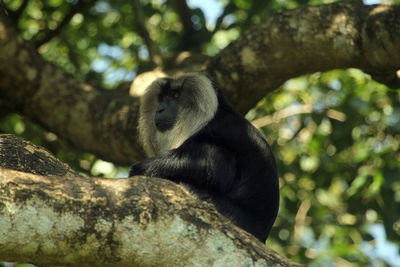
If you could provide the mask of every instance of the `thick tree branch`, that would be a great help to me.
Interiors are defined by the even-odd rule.
[[[213,206],[200,202],[179,186],[167,180],[153,178],[137,177],[126,179],[112,179],[65,177],[46,177],[0,168],[0,259],[10,261],[29,262],[42,266],[66,265],[79,266],[206,266],[214,265],[225,266],[243,265],[250,266],[299,266],[280,256],[250,235],[231,224],[214,210]]]
[[[252,266],[299,266],[280,256],[249,234],[233,225],[218,213],[212,205],[198,200],[182,187],[168,180],[154,178],[138,177],[122,179],[107,179],[78,177],[46,151],[11,135],[0,135],[0,259],[10,261],[31,262],[41,266],[67,265],[74,266],[198,266],[218,265],[223,266],[241,265]],[[52,177],[42,176],[3,168],[4,166],[34,173],[43,173]],[[4,162],[3,154],[8,151],[15,160]],[[40,160],[39,164],[35,165],[35,158]],[[54,174],[67,175],[61,177]],[[9,164],[17,162],[24,164]]]
[[[118,91],[102,90],[76,79],[42,59],[35,49],[23,41],[16,34],[0,11],[0,75],[1,79],[0,88],[0,97],[5,99],[19,111],[52,131],[83,149],[95,153],[105,159],[124,164],[129,164],[142,157],[142,150],[137,143],[136,128],[138,102],[136,98],[130,97],[125,93]]]
[[[228,92],[232,103],[243,113],[247,112],[254,104],[267,93],[275,89],[288,79],[304,74],[340,68],[356,67],[370,74],[379,81],[393,87],[399,87],[399,77],[397,72],[400,68],[400,6],[393,5],[366,6],[353,2],[316,6],[312,6],[278,12],[272,15],[265,21],[244,32],[239,39],[233,42],[216,56],[209,65],[208,70]]]
[[[10,169],[42,175],[49,176],[62,176],[66,175],[71,176],[79,176],[79,174],[64,163],[63,163],[46,150],[31,143],[9,134],[0,134],[0,168]]]

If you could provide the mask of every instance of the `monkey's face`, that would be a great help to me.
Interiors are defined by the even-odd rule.
[[[151,84],[147,89],[141,100],[139,124],[139,130],[140,138],[147,153],[152,156],[173,148],[180,146],[184,141],[203,127],[213,118],[218,107],[218,102],[215,90],[211,82],[205,75],[198,73],[189,73],[177,79],[164,78],[158,79]]]
[[[181,88],[175,86],[175,88],[171,86],[173,86],[173,79],[164,78],[157,81],[159,88],[160,86],[160,91],[158,97],[158,106],[154,115],[154,123],[158,131],[163,132],[172,129],[177,119],[179,106],[179,98],[181,94]]]

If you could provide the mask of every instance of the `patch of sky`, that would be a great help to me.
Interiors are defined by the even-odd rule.
[[[110,61],[106,59],[96,59],[92,61],[91,68],[96,72],[101,73],[105,71],[109,67],[110,63]]]
[[[394,126],[398,125],[398,124],[400,121],[400,112],[399,110],[395,110],[394,112],[389,115],[389,119],[388,123],[390,126]]]
[[[315,101],[317,102],[313,103],[313,110],[318,113],[322,113],[325,109],[326,107],[324,102],[322,101]]]
[[[93,70],[99,73],[105,73],[105,82],[112,85],[121,81],[128,81],[132,80],[137,74],[133,71],[129,71],[122,67],[114,70],[106,71],[110,69],[110,66],[113,60],[117,61],[122,59],[124,55],[124,52],[122,48],[118,46],[111,46],[104,43],[101,43],[98,48],[98,52],[103,58],[98,58],[93,61],[91,67]]]
[[[99,1],[94,5],[93,10],[98,13],[104,13],[108,11],[111,7],[109,3],[103,1]]]
[[[372,224],[369,228],[370,234],[374,237],[375,241],[375,245],[373,245],[369,242],[362,242],[361,247],[362,251],[369,257],[371,258],[371,265],[375,267],[382,266],[386,266],[381,262],[384,261],[389,265],[393,267],[400,267],[400,256],[398,252],[398,246],[391,242],[387,240],[385,230],[382,224]]]
[[[228,25],[230,25],[236,22],[236,16],[232,14],[228,14],[230,15],[225,16],[223,20],[223,24]]]
[[[149,58],[149,52],[147,48],[148,47],[142,46],[140,46],[138,50],[138,55],[140,59],[145,60]]]
[[[309,227],[304,227],[303,229],[303,233],[302,233],[300,242],[302,247],[308,248],[312,247],[314,242],[315,242],[315,236],[313,230]]]
[[[125,76],[123,80],[126,81],[132,81],[136,76],[136,72],[134,71],[127,71],[125,74]]]
[[[203,12],[206,18],[207,23],[207,27],[212,30],[215,26],[216,21],[218,17],[222,14],[223,10],[223,6],[220,1],[214,0],[204,0],[200,1],[192,0],[188,0],[187,2],[189,7],[192,8],[200,8]]]
[[[325,98],[326,106],[330,107],[335,106],[339,104],[339,98],[335,95],[327,95],[326,100]]]
[[[335,79],[331,79],[329,82],[329,84],[332,89],[337,91],[341,89],[342,85],[340,81],[341,80]]]
[[[107,83],[112,85],[117,83],[121,81],[128,81],[133,80],[133,79],[135,76],[135,72],[131,71],[127,71],[126,69],[121,67],[108,73],[105,73],[105,78],[104,78],[106,82]]]
[[[365,5],[369,5],[380,4],[383,2],[380,0],[363,0],[363,2]]]
[[[122,169],[124,170],[119,170],[115,176],[115,178],[127,178],[129,177],[129,173],[128,170]]]
[[[100,55],[110,57],[116,60],[121,60],[124,54],[123,49],[119,46],[111,46],[104,43],[101,43],[98,48],[98,51]]]

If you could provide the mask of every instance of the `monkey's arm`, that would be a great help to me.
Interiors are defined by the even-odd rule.
[[[156,177],[165,178],[177,182],[182,182],[193,185],[200,188],[213,188],[221,192],[228,192],[234,182],[236,173],[236,160],[225,148],[214,145],[194,142],[173,150],[169,151],[165,154],[144,160],[132,166],[130,172],[129,176],[138,175],[144,175],[152,177]]]

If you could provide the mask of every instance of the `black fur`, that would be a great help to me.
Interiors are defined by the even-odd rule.
[[[175,182],[189,185],[196,192],[200,192],[200,196],[214,204],[219,212],[228,218],[238,226],[257,237],[260,241],[265,242],[277,215],[279,203],[279,186],[275,160],[271,150],[264,138],[248,121],[238,114],[227,104],[219,90],[216,89],[219,104],[215,117],[204,127],[188,139],[180,146],[163,154],[140,162],[132,166],[129,176],[142,175],[166,178]]]

